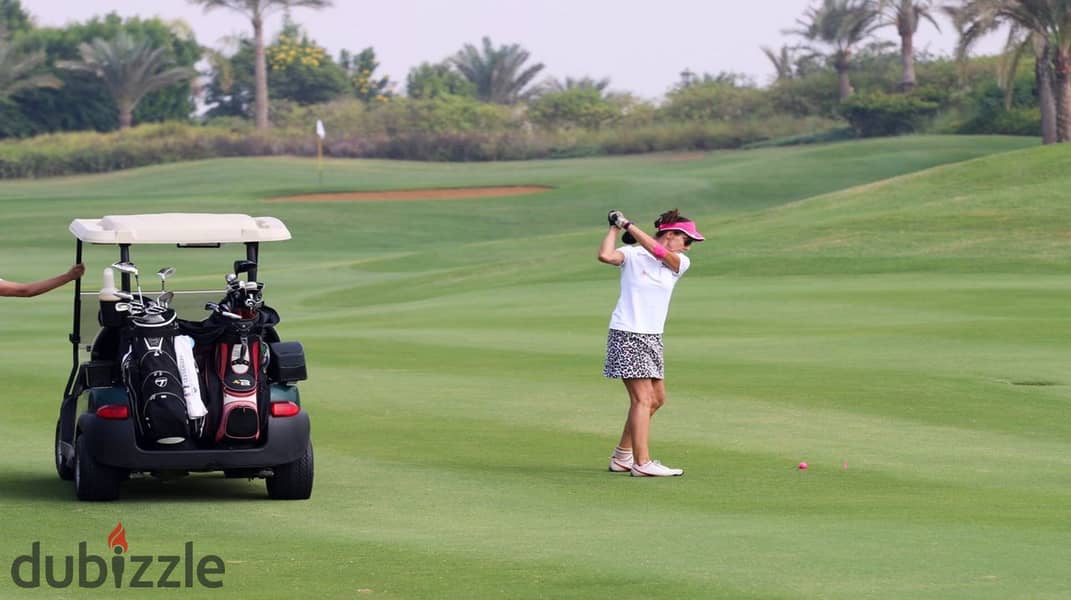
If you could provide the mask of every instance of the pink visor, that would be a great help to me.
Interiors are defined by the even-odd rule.
[[[684,221],[680,222],[664,224],[659,225],[658,230],[659,232],[670,231],[680,231],[695,241],[704,241],[705,237],[700,233],[697,230],[694,222],[688,221]]]

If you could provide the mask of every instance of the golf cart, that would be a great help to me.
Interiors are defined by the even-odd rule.
[[[73,364],[63,395],[55,437],[55,466],[61,479],[73,480],[79,500],[115,500],[124,479],[140,477],[170,478],[196,472],[222,471],[226,477],[265,478],[268,496],[274,499],[307,499],[312,494],[313,460],[309,416],[302,408],[296,382],[306,379],[304,352],[299,342],[281,342],[277,332],[278,314],[263,302],[263,284],[257,280],[260,243],[288,240],[292,235],[279,219],[235,214],[170,213],[114,216],[74,220],[68,227],[76,239],[76,262],[83,263],[83,251],[98,246],[118,247],[118,260],[105,258],[106,269],[87,268],[86,285],[92,285],[92,273],[101,274],[100,289],[86,291],[82,280],[76,280],[72,330]],[[169,246],[199,270],[207,269],[215,252],[185,249],[223,248],[228,244],[244,244],[244,251],[221,280],[225,284],[216,290],[167,290],[167,280],[178,270],[170,265],[155,272],[161,291],[142,290],[145,271],[132,262],[131,249],[139,245],[139,254],[159,254]]]

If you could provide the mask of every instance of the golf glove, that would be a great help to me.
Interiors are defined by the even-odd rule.
[[[624,230],[630,223],[621,211],[617,210],[613,210],[608,213],[608,220],[610,225],[617,227]]]

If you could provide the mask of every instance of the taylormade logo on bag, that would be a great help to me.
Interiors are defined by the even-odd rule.
[[[174,588],[199,586],[209,588],[223,588],[222,577],[225,573],[225,564],[220,556],[209,554],[196,559],[192,540],[185,542],[182,555],[126,555],[129,551],[125,530],[120,521],[107,537],[107,544],[114,554],[110,559],[88,552],[88,544],[85,540],[78,543],[77,555],[58,556],[50,554],[42,555],[40,540],[32,542],[30,553],[17,556],[10,567],[12,581],[20,588],[37,588],[43,585],[53,588],[64,588],[75,586],[81,588],[99,588],[110,584],[113,588]]]

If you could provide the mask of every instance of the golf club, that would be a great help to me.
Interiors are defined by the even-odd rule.
[[[143,302],[142,291],[140,285],[139,270],[136,265],[130,262],[120,261],[110,265],[114,268],[124,274],[134,275],[138,296]]]
[[[161,281],[161,292],[165,291],[165,284],[167,279],[174,275],[175,271],[175,267],[165,267],[158,270],[157,275]]]

